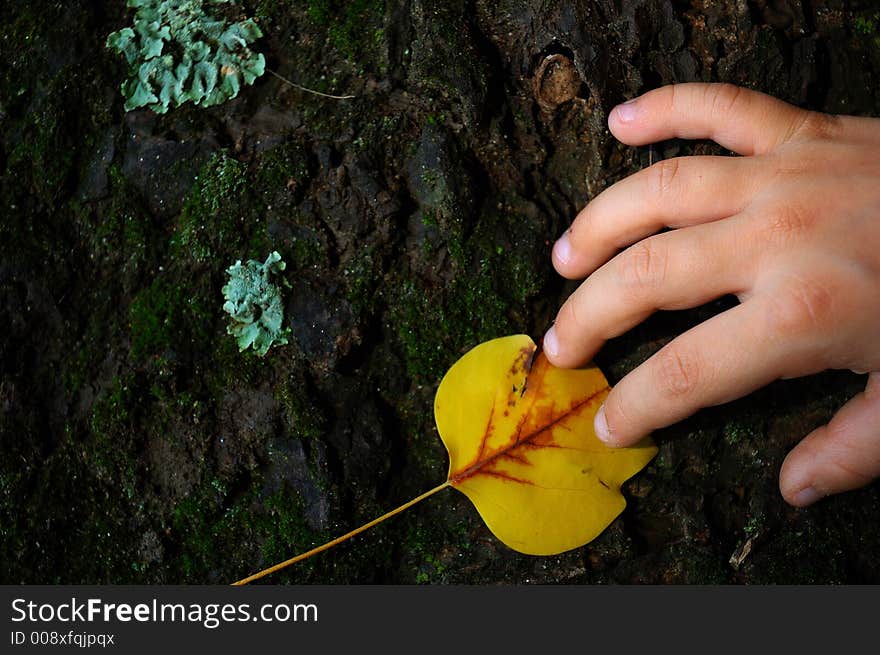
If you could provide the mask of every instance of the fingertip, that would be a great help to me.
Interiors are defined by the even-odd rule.
[[[641,106],[637,99],[630,99],[616,106],[613,111],[613,115],[617,123],[624,125],[635,122],[639,115]]]
[[[608,127],[611,132],[618,140],[631,145],[634,140],[632,133],[633,127],[638,124],[643,117],[643,103],[638,102],[638,99],[631,99],[613,108],[609,114],[608,121]]]
[[[612,435],[608,425],[605,410],[605,405],[603,404],[597,412],[594,418],[594,430],[597,438],[607,446],[614,448],[619,447],[619,445]]]
[[[808,486],[794,494],[788,502],[795,507],[802,508],[808,507],[824,497],[825,495],[812,486]]]
[[[633,446],[648,434],[630,434],[626,428],[631,427],[623,417],[618,399],[619,388],[615,387],[610,393],[594,418],[594,429],[598,438],[607,446],[613,448],[621,448]]]
[[[551,260],[554,268],[559,275],[569,280],[577,280],[582,279],[594,269],[588,267],[588,256],[581,252],[576,252],[569,236],[570,231],[562,235],[553,246],[551,254]]]
[[[557,317],[556,323],[548,329],[542,340],[542,350],[550,364],[558,368],[573,368],[581,366],[587,362],[591,353],[584,353],[583,348],[585,343],[573,335],[566,334],[569,327],[564,326],[561,336],[559,326],[561,317]]]
[[[805,508],[815,503],[828,495],[815,486],[811,481],[795,483],[788,481],[781,474],[780,479],[780,491],[783,498],[789,505],[798,508]]]
[[[558,366],[557,360],[559,352],[559,341],[556,333],[555,326],[551,326],[544,335],[542,342],[542,347],[546,357],[554,366]]]
[[[789,504],[796,507],[805,507],[806,495],[800,496],[801,492],[807,489],[813,489],[812,480],[807,463],[810,457],[804,458],[804,449],[808,447],[805,439],[786,456],[781,467],[779,477],[779,488],[784,500]]]
[[[561,275],[565,276],[570,267],[572,259],[572,247],[569,235],[570,231],[568,229],[556,242],[553,247],[551,257],[554,267]]]

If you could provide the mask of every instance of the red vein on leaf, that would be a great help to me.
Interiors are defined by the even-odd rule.
[[[496,470],[486,470],[481,472],[480,474],[501,479],[508,481],[531,486],[535,486],[534,482],[530,480],[521,478]]]
[[[531,466],[532,464],[528,459],[518,454],[510,452],[506,452],[499,456],[500,458],[513,460],[523,465],[527,466]]]
[[[521,434],[526,422],[531,416],[531,412],[543,386],[544,376],[550,366],[546,365],[539,368],[536,372],[540,372],[528,407],[519,422],[515,439],[505,446],[500,448],[485,459],[479,459],[456,474],[451,474],[448,479],[453,486],[475,475],[492,473],[491,469],[483,470],[486,466],[495,462],[517,448],[524,445],[534,448],[547,448],[556,446],[562,448],[556,444],[534,444],[529,442],[550,430],[572,415],[577,413],[603,393],[610,388],[605,386],[580,401],[574,403],[544,425],[525,435]],[[528,375],[526,382],[529,383]]]
[[[480,444],[477,456],[477,462],[485,451],[488,440],[493,430],[493,420],[495,412],[496,401],[493,399],[492,405],[487,422]]]

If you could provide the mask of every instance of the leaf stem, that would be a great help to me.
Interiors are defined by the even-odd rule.
[[[352,95],[344,95],[344,96],[328,94],[311,89],[295,83],[291,81],[272,70],[268,68],[265,70],[280,80],[299,90],[319,96],[331,99],[342,100],[352,99],[357,96]]]
[[[349,532],[322,545],[233,583],[232,586],[242,586],[324,551],[357,535],[416,504],[450,485],[450,480],[447,481],[373,520]]]

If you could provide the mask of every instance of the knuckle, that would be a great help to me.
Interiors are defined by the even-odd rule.
[[[791,283],[778,294],[771,303],[768,318],[771,333],[784,338],[809,334],[826,329],[833,314],[834,297],[830,290],[824,285],[812,279],[801,278]]]
[[[864,486],[871,482],[876,476],[876,472],[880,470],[880,458],[876,454],[872,457],[864,452],[864,448],[852,439],[852,426],[833,419],[828,425],[824,427],[823,444],[834,444],[834,448],[828,448],[824,453],[820,450],[813,456],[818,459],[825,459],[827,468],[832,472],[831,476],[825,475],[839,481],[845,481],[845,488],[854,488]]]
[[[771,211],[767,225],[766,236],[768,242],[787,244],[809,234],[816,224],[816,219],[812,212],[806,210],[795,203],[787,203],[778,206]]]
[[[842,122],[839,116],[813,111],[804,111],[796,120],[791,132],[791,138],[799,140],[833,140],[840,136],[842,128]]]
[[[647,177],[648,194],[649,198],[654,197],[661,197],[669,195],[674,189],[680,170],[680,158],[672,158],[659,161],[648,168],[646,173]]]
[[[570,228],[568,233],[571,245],[575,251],[589,250],[601,236],[602,230],[601,212],[598,208],[603,204],[598,200],[589,203],[582,209],[575,219]]]
[[[584,328],[586,324],[584,323],[579,301],[576,295],[569,298],[562,306],[556,320],[556,325],[561,334],[565,334],[572,331],[578,331]]]
[[[709,106],[713,115],[717,116],[731,113],[737,106],[743,102],[744,96],[744,88],[728,83],[711,85],[707,90]]]
[[[666,346],[658,352],[655,370],[658,388],[667,398],[680,398],[692,395],[696,390],[701,378],[699,362],[694,356],[687,353],[681,348],[673,344]]]
[[[767,168],[767,175],[771,177],[774,184],[803,183],[801,178],[805,175],[811,175],[821,167],[827,165],[827,157],[822,153],[816,153],[813,148],[798,146],[796,151],[791,150],[788,146],[784,146],[774,153],[766,155],[766,161],[770,164]]]
[[[621,285],[628,293],[640,294],[644,290],[655,288],[663,283],[667,268],[667,253],[665,249],[656,245],[656,240],[646,239],[632,246],[618,256],[617,274]]]

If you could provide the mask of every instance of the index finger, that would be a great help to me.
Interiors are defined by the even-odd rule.
[[[789,140],[813,113],[796,107],[765,94],[729,84],[682,83],[659,88],[648,92],[637,98],[615,107],[609,115],[609,127],[616,138],[630,145],[643,145],[671,138],[698,139],[710,139],[722,146],[743,155],[762,154]]]

